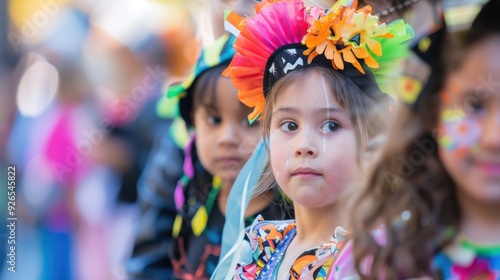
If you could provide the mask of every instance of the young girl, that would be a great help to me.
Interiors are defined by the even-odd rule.
[[[237,100],[237,93],[229,78],[220,75],[227,66],[234,53],[232,46],[234,38],[227,35],[218,39],[214,45],[204,50],[192,74],[184,83],[170,87],[167,95],[172,98],[180,98],[179,103],[180,113],[189,130],[189,140],[184,149],[183,173],[176,186],[168,185],[176,168],[167,160],[168,167],[161,172],[167,173],[165,185],[158,186],[151,181],[145,184],[154,184],[140,191],[146,200],[154,191],[161,194],[157,197],[149,200],[151,204],[167,203],[157,210],[163,212],[160,224],[148,230],[155,233],[159,243],[147,238],[149,233],[141,231],[142,235],[138,236],[133,259],[128,263],[129,271],[137,270],[137,276],[145,278],[180,279],[209,279],[219,258],[221,237],[227,196],[237,174],[252,152],[258,137],[258,123],[250,125],[246,117],[250,110]],[[255,214],[263,212],[276,218],[283,218],[279,206],[272,203],[274,196],[270,191],[264,196],[251,201],[247,216],[253,220]],[[143,216],[155,215],[155,205],[149,205]],[[176,157],[177,151],[170,145],[168,157]],[[141,260],[150,264],[140,266]],[[156,243],[158,248],[149,248]]]
[[[345,189],[358,182],[362,174],[359,166],[360,156],[367,141],[383,129],[389,111],[388,96],[383,93],[377,84],[370,68],[379,68],[389,71],[376,62],[392,42],[394,56],[383,61],[394,63],[405,47],[401,43],[408,39],[404,22],[392,25],[379,24],[376,17],[370,15],[370,6],[356,11],[356,1],[338,1],[329,12],[314,8],[306,9],[301,0],[263,1],[256,5],[256,17],[243,21],[234,13],[227,16],[238,36],[235,42],[236,54],[229,69],[233,83],[239,90],[238,99],[255,110],[248,116],[252,122],[262,116],[264,137],[270,156],[271,171],[267,173],[276,184],[266,184],[269,180],[263,178],[257,188],[255,198],[277,184],[280,188],[293,203],[296,221],[264,221],[261,217],[248,229],[248,244],[244,246],[236,271],[236,279],[324,279],[334,258],[342,248],[348,233],[339,225],[345,225],[343,209],[339,202],[345,194]]]
[[[417,104],[412,109],[402,107],[396,116],[394,125],[388,137],[397,140],[384,147],[382,158],[358,201],[355,222],[357,229],[354,242],[357,265],[366,278],[403,279],[414,277],[432,276],[444,279],[500,279],[500,82],[500,23],[497,17],[500,6],[500,0],[491,0],[483,7],[466,36],[448,35],[449,44],[442,46],[442,55],[451,59],[437,65],[446,65],[446,69],[436,69],[443,75],[434,79],[429,91],[422,93]],[[385,237],[375,242],[371,230],[381,224]],[[366,271],[363,267],[367,261],[372,264]]]

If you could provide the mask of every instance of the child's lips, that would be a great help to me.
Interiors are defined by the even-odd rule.
[[[319,171],[318,171],[312,168],[306,167],[302,167],[295,169],[291,174],[292,177],[303,178],[314,178],[322,175],[321,174]]]
[[[242,161],[242,159],[237,157],[223,157],[216,159],[216,163],[221,164],[226,166],[233,165],[239,165]]]

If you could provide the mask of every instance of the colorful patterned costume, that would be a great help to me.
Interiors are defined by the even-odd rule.
[[[268,262],[273,258],[278,258],[276,264],[278,267],[287,245],[283,246],[281,242],[286,242],[286,236],[291,241],[295,235],[296,226],[294,220],[274,221],[264,221],[260,215],[248,229],[242,256],[247,258],[241,259],[237,266],[236,271],[235,278],[243,280],[256,279],[260,277],[263,279],[267,279],[259,276]],[[337,227],[330,241],[318,247],[312,248],[302,253],[296,260],[290,270],[290,279],[294,280],[303,279],[325,279],[331,267],[332,263],[336,263],[340,252],[343,250],[348,241],[348,232],[341,227]],[[271,269],[269,279],[276,279],[278,269]],[[278,247],[283,247],[283,251],[279,252]],[[340,269],[336,266],[335,270]]]
[[[441,272],[442,279],[470,280],[493,280],[500,279],[500,246],[496,246],[484,247],[473,244],[467,240],[459,238],[456,241],[435,257],[434,262],[435,267]]]

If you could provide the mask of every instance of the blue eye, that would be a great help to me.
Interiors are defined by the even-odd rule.
[[[280,127],[283,131],[290,132],[294,131],[298,129],[298,125],[295,123],[290,121],[286,121],[281,124]]]
[[[321,129],[325,132],[329,133],[338,131],[341,127],[339,126],[341,125],[336,122],[330,121],[326,121],[328,122],[324,123]]]
[[[206,119],[209,124],[213,125],[217,125],[221,123],[222,123],[222,118],[220,116],[214,115],[208,115]]]

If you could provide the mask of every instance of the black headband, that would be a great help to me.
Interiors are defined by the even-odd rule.
[[[290,72],[299,69],[317,66],[329,69],[334,69],[332,65],[332,61],[328,59],[323,55],[319,55],[312,60],[310,64],[307,63],[308,56],[302,53],[307,50],[306,46],[300,43],[295,43],[282,46],[272,53],[268,59],[266,65],[263,82],[263,90],[265,98],[276,82]],[[349,63],[344,63],[344,70],[338,70],[338,72],[351,80],[369,97],[375,100],[380,100],[381,96],[387,96],[380,89],[371,71],[362,60],[360,62],[366,74],[362,73]]]

